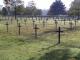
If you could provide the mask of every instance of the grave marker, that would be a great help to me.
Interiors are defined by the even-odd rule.
[[[26,19],[24,19],[24,22],[26,26]]]
[[[59,26],[58,31],[55,32],[58,32],[58,44],[62,43],[61,42],[61,32],[64,32],[62,31],[61,30],[61,26],[60,28]]]
[[[43,27],[45,27],[45,21],[43,19]]]
[[[21,32],[20,33],[21,30],[21,26],[19,22],[18,24],[18,33],[20,36]]]
[[[18,26],[18,21],[19,23],[18,19],[16,21]]]
[[[5,25],[6,25],[7,33],[8,31],[8,29],[9,25],[7,21]]]
[[[33,19],[33,27],[34,29],[35,22]]]
[[[57,31],[57,24],[58,24],[57,20],[55,20],[55,28]]]
[[[11,25],[13,20],[11,17]]]
[[[75,29],[76,27],[76,23],[77,21],[75,19]]]
[[[69,22],[71,31],[73,27],[72,25],[74,24],[71,22]]]
[[[35,38],[37,38],[37,31],[39,28],[38,29],[37,25],[36,23],[34,28],[35,32]]]
[[[64,26],[65,24],[65,18],[64,20]]]

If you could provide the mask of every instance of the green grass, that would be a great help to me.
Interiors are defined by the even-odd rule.
[[[10,20],[8,20],[9,24],[9,30],[8,34],[6,31],[6,27],[5,24],[7,20],[5,21],[0,21],[0,60],[80,60],[80,34],[79,28],[80,23],[78,21],[77,26],[78,26],[77,30],[71,30],[71,31],[67,29],[65,29],[68,28],[69,28],[69,24],[68,22],[70,21],[66,21],[66,25],[64,25],[64,22],[58,21],[58,26],[61,26],[64,31],[61,35],[61,44],[57,44],[58,40],[57,35],[57,33],[53,32],[55,28],[55,25],[53,21],[51,20],[46,23],[46,27],[43,27],[42,21],[38,22],[40,21],[36,21],[36,23],[38,26],[39,27],[38,34],[39,35],[37,39],[34,38],[34,30],[32,26],[33,26],[32,23],[31,19],[30,21],[29,19],[26,23],[26,26],[23,20],[19,20],[19,23],[20,21],[22,27],[21,28],[21,34],[19,37],[18,33],[18,29],[17,24],[15,20],[13,20],[12,25]],[[63,27],[67,27],[64,29]]]

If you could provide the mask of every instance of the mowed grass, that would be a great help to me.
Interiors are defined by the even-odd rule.
[[[40,20],[42,21],[36,20],[38,21],[34,20],[36,21],[35,24],[37,24],[39,28],[38,31],[38,37],[36,40],[34,37],[34,33],[33,24],[32,20],[28,20],[27,19],[26,24],[25,24],[24,20],[19,20],[19,23],[21,23],[21,34],[19,37],[18,33],[18,29],[16,20],[14,20],[13,19],[12,24],[10,20],[2,21],[0,21],[0,60],[80,60],[80,34],[79,28],[80,22],[77,23],[77,27],[76,29],[78,30],[69,30],[67,29],[71,26],[69,26],[69,21],[66,21],[66,23],[64,26],[64,21],[58,21],[58,26],[62,26],[61,27],[64,32],[62,33],[61,34],[61,44],[57,44],[58,40],[58,35],[55,31],[54,33],[55,29],[55,25],[54,21],[50,19],[50,20],[47,21],[47,23],[45,23],[45,27],[44,27],[42,22],[44,21]],[[6,32],[6,22],[10,23],[9,24],[9,32]],[[72,21],[73,23],[75,22],[73,21]],[[74,23],[73,26],[75,26]]]

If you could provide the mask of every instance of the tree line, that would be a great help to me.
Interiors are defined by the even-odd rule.
[[[10,4],[12,8],[13,6],[13,11],[12,9],[11,11],[9,7],[7,7],[9,9],[6,9],[6,6],[8,4],[8,0],[5,0],[6,3],[4,3],[5,5],[5,7],[3,7],[1,12],[0,13],[0,14],[7,15],[10,13],[12,15],[14,15],[16,11],[16,15],[35,15],[33,16],[38,15],[42,15],[42,10],[41,9],[37,9],[35,5],[34,1],[30,1],[29,6],[24,7],[24,5],[22,1],[20,0],[16,0],[16,2],[18,2],[16,6],[13,5],[15,5],[14,2],[14,1]],[[75,0],[72,2],[70,7],[69,10],[66,10],[65,4],[62,4],[64,3],[60,0],[56,0],[56,1],[51,4],[53,5],[51,5],[49,10],[48,11],[47,15],[65,15],[74,16],[78,16],[79,19],[80,13],[80,5],[79,7],[80,3],[80,0]]]
[[[16,15],[14,14],[19,15],[41,15],[42,13],[41,9],[37,9],[33,4],[35,2],[29,1],[31,2],[30,5],[32,6],[28,6],[24,7],[24,4],[22,0],[11,1],[9,0],[4,0],[5,4],[4,2],[5,6],[5,7],[2,8],[1,14],[4,15]],[[10,3],[9,4],[9,2],[10,2]],[[15,3],[16,3],[16,4],[15,5]],[[10,6],[7,6],[8,5]]]

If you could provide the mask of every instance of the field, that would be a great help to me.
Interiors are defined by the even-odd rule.
[[[76,29],[75,28],[75,23],[72,19],[73,26],[72,24],[73,28],[74,29],[70,29],[70,25],[68,19],[66,22],[65,20],[65,25],[64,25],[64,21],[58,21],[58,27],[60,26],[63,31],[61,34],[61,43],[59,44],[57,44],[58,40],[58,33],[54,31],[56,31],[55,22],[53,19],[49,19],[46,23],[46,19],[44,24],[43,25],[43,20],[45,19],[41,20],[35,20],[35,25],[36,23],[39,29],[38,30],[38,37],[36,40],[35,37],[34,32],[35,34],[33,27],[33,23],[32,19],[27,19],[25,24],[25,19],[19,19],[17,23],[17,20],[1,20],[0,23],[0,60],[80,60],[80,56],[79,58],[80,54],[80,21],[77,22]],[[18,23],[20,23],[21,27],[21,33],[19,36],[18,32],[19,26],[18,28]],[[9,25],[8,26],[8,33],[7,30],[6,23],[7,21]]]

